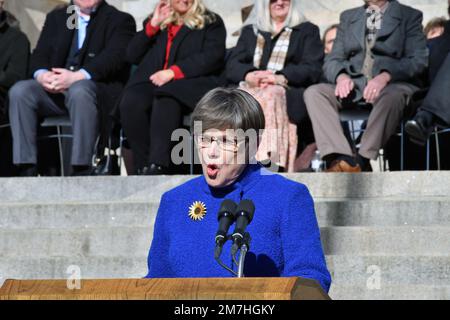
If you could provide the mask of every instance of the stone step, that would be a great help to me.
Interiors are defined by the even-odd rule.
[[[365,286],[339,286],[341,285],[331,286],[329,294],[332,299],[337,300],[450,300],[450,286],[417,285],[397,285],[381,286],[379,290],[375,289],[370,290]]]
[[[38,178],[8,178],[0,179],[0,203],[11,202],[37,202],[42,203],[59,201],[63,199],[67,201],[116,201],[120,200],[143,201],[158,201],[162,193],[191,179],[193,176],[158,176],[156,177],[94,177]],[[345,174],[310,173],[285,175],[289,178],[307,185],[314,198],[360,198],[364,199],[386,197],[450,197],[450,172],[401,172],[379,173]]]
[[[356,286],[362,286],[370,284],[379,279],[380,286],[391,285],[421,285],[450,286],[450,254],[443,256],[388,256],[384,255],[376,256],[368,256],[330,255],[326,256],[327,264],[333,279],[333,283],[337,285]]]
[[[0,251],[3,257],[15,257],[19,256],[36,257],[51,257],[60,256],[67,257],[90,256],[141,256],[147,254],[152,238],[152,228],[146,227],[139,227],[127,228],[123,227],[111,228],[102,227],[70,230],[48,229],[18,230],[0,230]],[[385,227],[381,228],[359,227],[326,227],[321,229],[322,242],[325,254],[340,255],[428,255],[433,256],[448,255],[450,246],[450,228],[446,227]]]
[[[379,283],[380,289],[391,286],[450,286],[449,270],[450,266],[450,256],[441,257],[419,256],[353,256],[326,256],[328,267],[332,276],[334,288],[341,287],[365,288],[369,291],[376,288]],[[122,278],[141,278],[147,274],[147,257],[143,255],[138,257],[72,257],[32,258],[16,257],[0,262],[0,281],[13,278],[18,279],[65,279],[69,277],[69,267],[74,266],[79,267],[81,278],[85,279]],[[379,282],[374,278],[379,276]]]
[[[97,227],[117,227],[152,226],[160,202],[125,201],[121,202],[84,202],[41,204],[26,203],[22,204],[0,204],[0,228],[11,229],[39,229],[43,228],[54,229],[69,229]],[[318,199],[315,204],[317,217],[320,227],[337,226],[450,226],[450,199],[444,198],[429,199],[423,198],[408,199],[400,198],[396,200],[370,200]]]
[[[450,251],[450,228],[446,227],[381,227],[377,228],[367,227],[326,227],[321,229],[321,237],[325,254],[342,255],[447,255]]]
[[[153,229],[144,227],[136,228],[96,228],[69,230],[47,229],[23,230],[0,230],[0,251],[3,257],[17,257],[19,256],[41,258],[50,257],[71,257],[76,258],[85,256],[90,257],[111,257],[118,256],[131,257],[142,256],[148,254],[152,238]]]

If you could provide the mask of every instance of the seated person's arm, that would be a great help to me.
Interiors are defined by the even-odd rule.
[[[121,72],[126,65],[125,55],[128,44],[135,34],[136,28],[135,22],[132,16],[128,14],[121,13],[118,19],[110,22],[110,26],[106,36],[106,47],[94,58],[90,62],[84,66],[84,68],[94,81],[101,81],[106,78],[113,76]]]
[[[381,72],[386,71],[390,74],[391,78],[390,80],[394,82],[409,82],[414,79],[421,76],[427,67],[428,65],[428,51],[426,42],[426,38],[422,30],[422,12],[416,12],[414,16],[407,21],[406,39],[404,39],[404,50],[403,57],[397,61],[387,60],[381,60],[378,68]]]
[[[55,21],[54,12],[50,12],[47,16],[37,44],[32,54],[30,62],[30,72],[32,77],[36,78],[35,72],[39,70],[43,70],[48,71],[51,67],[50,62],[50,58],[54,49],[55,41],[57,37],[57,32],[60,28]]]
[[[20,37],[17,37],[12,44],[11,52],[13,53],[9,60],[6,69],[0,71],[0,87],[6,88],[10,88],[17,82],[26,78],[27,76],[27,68],[29,60],[30,46],[29,42],[25,35],[21,34]]]
[[[346,67],[348,63],[348,58],[345,53],[344,44],[344,37],[348,35],[347,28],[347,24],[345,23],[346,17],[342,14],[340,18],[340,23],[337,29],[336,39],[335,39],[332,52],[325,57],[325,62],[323,66],[323,70],[325,78],[329,83],[336,84],[338,76],[343,73],[347,72]]]
[[[246,75],[258,69],[254,67],[253,60],[253,53],[248,54],[248,48],[254,48],[254,44],[252,45],[250,40],[254,39],[253,30],[251,26],[242,29],[242,32],[238,40],[236,47],[232,51],[231,55],[228,60],[226,67],[226,74],[227,80],[233,83],[238,83],[242,81],[246,80]]]
[[[301,44],[304,49],[299,60],[300,62],[296,64],[294,63],[287,64],[284,69],[279,72],[281,74],[285,76],[289,85],[297,87],[307,87],[318,82],[322,73],[322,69],[324,53],[323,43],[320,38],[320,33],[317,26],[312,25],[306,30],[307,34],[303,39],[302,37],[303,44]]]
[[[178,62],[176,64],[180,69],[186,78],[193,78],[210,75],[215,72],[220,71],[223,67],[226,49],[225,45],[226,41],[226,30],[223,21],[218,15],[216,21],[205,26],[206,30],[205,38],[203,44],[203,46],[200,52]]]
[[[151,17],[143,22],[143,30],[136,33],[136,34],[129,43],[126,52],[126,59],[130,64],[139,65],[146,54],[150,50],[151,50],[155,43],[156,37],[155,37],[160,31],[159,27],[151,27],[150,21]]]

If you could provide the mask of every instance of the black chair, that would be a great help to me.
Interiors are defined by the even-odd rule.
[[[57,116],[44,118],[43,122],[41,124],[42,127],[56,127],[57,132],[56,134],[46,135],[39,137],[40,140],[47,139],[51,139],[55,138],[58,140],[59,156],[60,160],[61,176],[65,176],[65,171],[64,167],[65,163],[64,161],[63,146],[62,139],[66,138],[67,139],[74,139],[72,134],[63,133],[63,128],[71,128],[71,123],[70,119],[68,115],[63,116]]]
[[[355,121],[367,121],[370,115],[371,109],[366,104],[362,104],[354,108],[348,108],[340,110],[339,113],[340,121],[346,123],[350,123],[350,138],[352,145],[354,151],[357,147],[356,143],[357,139],[357,135],[361,134],[366,130],[363,128],[359,129],[355,129]],[[404,169],[404,126],[405,122],[402,119],[400,126],[400,131],[398,134],[400,137],[401,142],[400,151],[400,163],[401,171],[405,170]],[[383,171],[385,171],[386,166],[384,156],[383,159]],[[381,169],[381,162],[380,167]]]
[[[450,127],[446,127],[439,125],[435,126],[433,131],[431,135],[428,139],[426,145],[426,170],[429,171],[430,169],[430,142],[433,135],[435,139],[437,167],[440,172],[441,168],[440,153],[439,134],[446,133],[450,132]]]
[[[73,139],[73,133],[64,133],[64,128],[68,129],[72,127],[69,115],[65,115],[61,116],[57,116],[47,117],[39,124],[43,127],[56,127],[57,132],[56,134],[44,135],[39,137],[39,140],[50,139],[56,138],[58,140],[59,156],[61,171],[61,176],[64,177],[65,175],[65,161],[63,149],[63,139]],[[92,161],[93,168],[96,166],[96,151],[98,148],[100,137],[99,135],[96,140]]]

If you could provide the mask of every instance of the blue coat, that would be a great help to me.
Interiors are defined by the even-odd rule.
[[[203,175],[165,193],[162,197],[155,223],[153,239],[148,258],[149,278],[163,278],[232,277],[230,273],[217,264],[214,259],[215,237],[218,226],[217,213],[223,199],[230,199],[238,203],[242,199],[253,200],[256,208],[253,220],[247,229],[252,239],[245,263],[244,274],[248,277],[286,277],[297,276],[317,280],[327,293],[330,288],[331,278],[327,268],[320,239],[320,234],[315,214],[313,201],[308,190],[304,185],[287,179],[280,175],[273,174],[258,164],[248,166],[234,184],[226,188],[216,189],[209,187]],[[190,206],[198,200],[206,204],[207,212],[203,220],[194,222],[188,215]],[[222,256],[224,263],[231,267],[232,263],[230,254],[231,242],[225,244]],[[229,231],[234,230],[234,224]]]

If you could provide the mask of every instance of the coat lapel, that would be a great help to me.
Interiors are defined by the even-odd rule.
[[[382,20],[381,29],[377,34],[377,39],[385,37],[391,34],[398,26],[402,18],[400,4],[396,1],[391,1],[384,15]]]
[[[57,50],[58,54],[55,56],[58,61],[55,61],[55,66],[60,67],[64,67],[68,56],[73,39],[74,33],[76,31],[75,29],[71,29],[67,27],[65,22],[68,18],[69,20],[69,15],[64,14],[64,25],[62,21],[61,22],[65,27],[61,28],[61,32],[59,34],[59,38],[56,43]]]
[[[366,25],[367,21],[364,7],[360,7],[355,13],[351,21],[352,31],[354,36],[362,48],[366,47],[365,46],[365,37]]]
[[[168,63],[169,66],[173,65],[174,62],[176,57],[176,53],[180,45],[187,35],[193,31],[186,26],[184,24],[178,32],[173,41],[172,46],[170,52]],[[165,38],[167,39],[167,35]]]

